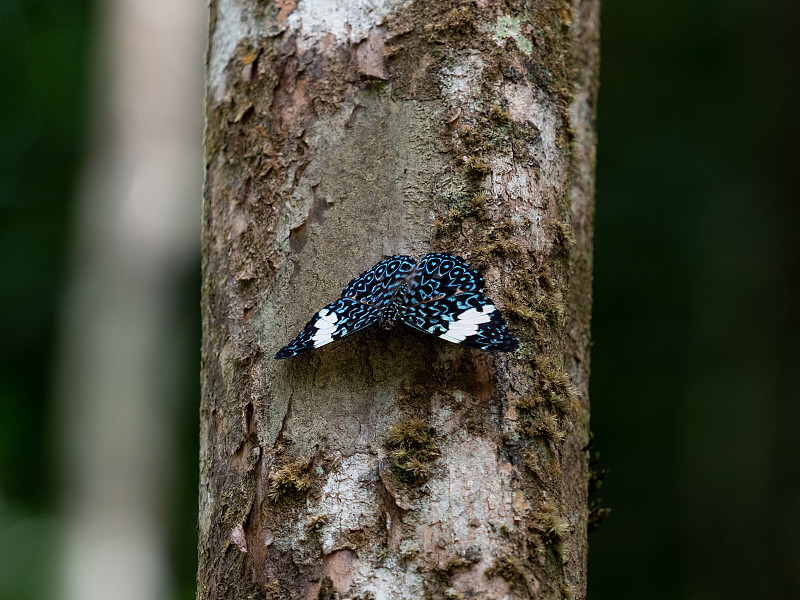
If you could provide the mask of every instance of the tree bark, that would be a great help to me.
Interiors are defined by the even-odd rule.
[[[599,4],[597,0],[455,1],[286,0],[272,4],[249,0],[217,0],[211,4],[208,75],[204,227],[203,340],[198,598],[583,598],[586,586],[586,560],[589,331]],[[272,359],[316,311],[333,300],[352,277],[393,253],[420,257],[431,250],[459,254],[485,275],[488,294],[505,314],[522,347],[513,354],[487,354],[396,328],[388,333],[376,328],[290,360]]]

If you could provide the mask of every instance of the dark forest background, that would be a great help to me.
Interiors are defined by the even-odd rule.
[[[800,216],[798,162],[800,155],[800,9],[792,0],[604,0],[602,18],[602,68],[598,118],[597,195],[591,403],[598,467],[609,471],[599,494],[612,513],[590,537],[590,599],[703,599],[800,598],[800,314],[797,281],[800,270]],[[0,0],[0,597],[21,600],[48,597],[57,568],[56,546],[48,542],[58,529],[59,496],[52,382],[61,305],[64,297],[76,191],[85,156],[90,115],[89,79],[96,7],[87,0]],[[199,256],[196,267],[178,282],[184,298],[183,367],[176,374],[184,415],[175,434],[180,448],[178,492],[169,507],[174,599],[194,597],[199,345]]]

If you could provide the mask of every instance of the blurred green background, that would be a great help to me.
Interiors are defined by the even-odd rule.
[[[603,1],[601,87],[598,118],[597,206],[591,398],[592,424],[601,466],[610,472],[599,494],[613,512],[590,537],[590,598],[800,599],[800,295],[796,286],[800,260],[797,162],[800,157],[800,35],[798,2],[777,0]],[[48,598],[57,567],[53,543],[59,500],[52,379],[77,185],[85,156],[90,105],[88,88],[95,6],[86,0],[0,0],[0,356],[0,599]],[[169,507],[173,598],[194,597],[199,341],[199,266],[178,282],[182,300],[180,392],[177,447],[181,449],[174,500]]]
[[[80,0],[68,2],[0,0],[0,581],[0,599],[50,598],[58,551],[54,542],[58,490],[51,438],[52,384],[59,303],[65,285],[66,251],[76,182],[82,166],[81,153],[85,141],[88,45],[92,18],[90,2]]]
[[[782,1],[668,1],[626,2],[607,0],[603,3],[601,91],[599,101],[592,370],[591,379],[592,424],[603,466],[610,471],[600,494],[613,512],[590,538],[589,598],[800,599],[800,315],[797,282],[800,271],[800,209],[797,178],[800,149],[798,2]]]

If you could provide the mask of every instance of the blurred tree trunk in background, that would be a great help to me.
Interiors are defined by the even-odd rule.
[[[211,4],[207,89],[206,184],[204,215],[203,347],[198,598],[582,598],[586,593],[588,374],[594,148],[599,2],[566,0],[455,2],[391,0],[376,5],[365,0],[277,2],[218,0]],[[271,357],[355,275],[391,254],[421,255],[434,249],[459,254],[484,273],[488,290],[522,343],[514,354],[484,354],[398,328],[388,333],[376,328],[292,360],[276,361]]]
[[[67,299],[62,323],[58,389],[59,460],[63,469],[63,504],[65,529],[59,597],[69,600],[154,600],[172,596],[175,584],[169,549],[169,509],[177,489],[175,414],[180,403],[181,381],[181,284],[197,266],[200,177],[201,104],[198,98],[202,77],[200,66],[203,14],[191,0],[165,3],[153,0],[98,3],[99,38],[95,42],[93,117],[88,156],[79,194]]]

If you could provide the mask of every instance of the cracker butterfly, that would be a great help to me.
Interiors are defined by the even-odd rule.
[[[500,311],[482,292],[484,285],[483,277],[459,257],[442,253],[426,254],[419,262],[408,256],[394,256],[380,262],[351,281],[343,291],[339,299],[320,310],[308,323],[298,336],[276,354],[275,359],[283,359],[307,352],[375,324],[388,329],[398,321],[409,327],[454,343],[489,351],[515,351],[518,347],[518,341],[506,327]]]

